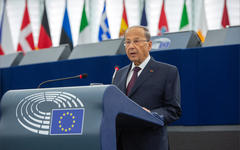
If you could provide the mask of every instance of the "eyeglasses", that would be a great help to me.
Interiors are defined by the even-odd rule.
[[[124,41],[124,46],[128,47],[126,46],[128,46],[133,42],[134,45],[138,45],[142,43],[143,42],[148,42],[150,40],[132,40],[134,41],[126,40],[128,41]]]

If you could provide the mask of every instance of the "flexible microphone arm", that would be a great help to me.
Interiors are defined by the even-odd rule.
[[[39,88],[44,84],[51,82],[53,82],[58,81],[71,79],[78,78],[82,79],[87,77],[88,76],[85,72],[84,74],[82,74],[70,77],[61,78],[48,80],[45,81],[40,83],[37,88]]]

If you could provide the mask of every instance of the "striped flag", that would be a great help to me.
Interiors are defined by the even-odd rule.
[[[60,40],[60,44],[69,44],[71,50],[72,48],[73,50],[73,42],[72,37],[70,24],[68,14],[67,5],[67,1],[64,3],[66,3],[65,8],[63,21],[61,33]]]
[[[52,47],[52,43],[50,31],[48,22],[48,18],[45,4],[45,0],[44,0],[44,4],[43,2],[44,8],[43,15],[41,24],[40,29],[38,44],[38,48],[40,49]]]
[[[158,35],[162,35],[166,32],[168,32],[168,25],[166,16],[165,11],[165,4],[164,0],[163,1],[161,11],[159,22],[158,27]]]
[[[207,20],[205,10],[205,5],[204,0],[200,3],[202,3],[201,6],[201,10],[199,20],[198,26],[197,33],[202,43],[203,42],[205,41],[205,39],[208,29]]]
[[[222,18],[221,24],[223,28],[227,28],[225,27],[230,25],[230,24],[229,20],[227,7],[226,0],[224,0],[224,6]]]
[[[187,10],[186,4],[186,0],[184,0],[183,10],[182,13],[180,25],[180,30],[183,31],[189,30],[189,22]]]
[[[30,19],[28,9],[27,0],[25,2],[25,7],[24,14],[22,22],[21,29],[19,37],[19,41],[18,45],[17,50],[18,51],[26,52],[31,51],[35,49],[33,37],[32,30],[30,22]]]
[[[89,43],[90,41],[90,29],[86,13],[86,5],[85,0],[84,1],[82,15],[81,19],[80,28],[79,36],[78,40],[78,44]]]
[[[119,37],[123,37],[126,30],[127,30],[128,26],[127,13],[126,14],[125,0],[123,0],[123,12],[122,17],[120,30]]]
[[[143,3],[143,7],[141,19],[140,25],[144,26],[148,26],[148,24],[146,15],[145,4],[145,0]]]
[[[108,39],[111,39],[110,31],[109,28],[107,15],[106,10],[106,1],[104,1],[104,8],[102,14],[100,25],[99,30],[98,40],[100,41]]]
[[[0,27],[0,55],[2,55],[16,52],[13,47],[12,38],[11,34],[10,29],[7,13],[6,4],[7,6],[6,0],[4,0],[3,3],[3,8],[1,20]]]

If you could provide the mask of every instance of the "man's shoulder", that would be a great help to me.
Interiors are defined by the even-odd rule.
[[[153,66],[162,68],[169,69],[177,70],[177,67],[171,64],[170,64],[163,62],[157,61],[153,59],[151,59],[151,62]]]
[[[179,72],[176,66],[166,63],[154,60],[153,59],[153,63],[152,64],[154,65],[152,65],[155,70],[157,70],[156,73],[163,75],[163,74],[167,75],[165,76],[169,78],[174,78],[179,75]]]
[[[128,70],[130,66],[130,64],[125,66],[124,66],[117,71],[120,72]]]

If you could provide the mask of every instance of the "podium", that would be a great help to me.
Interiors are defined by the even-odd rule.
[[[114,85],[97,85],[93,86],[84,86],[57,88],[32,89],[22,90],[11,90],[4,94],[1,101],[0,134],[0,150],[14,150],[18,149],[33,150],[64,150],[68,149],[95,150],[116,150],[116,127],[131,129],[151,127],[159,127],[163,126],[163,121],[155,117],[141,108],[140,106],[132,101],[126,96]]]

